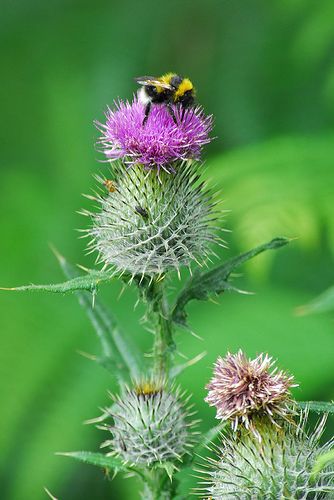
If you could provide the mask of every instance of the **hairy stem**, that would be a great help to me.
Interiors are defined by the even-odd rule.
[[[141,279],[137,281],[140,295],[147,307],[147,312],[146,316],[152,325],[154,330],[153,360],[153,371],[154,375],[163,379],[168,379],[170,367],[172,360],[172,356],[175,350],[175,344],[173,338],[173,323],[171,319],[170,309],[167,298],[165,294],[165,285],[166,279],[155,279],[147,278],[146,280]]]
[[[164,281],[154,281],[150,286],[148,297],[149,297],[149,314],[153,323],[155,332],[153,351],[153,371],[156,376],[163,379],[168,378],[172,355],[175,349],[175,344],[173,338],[173,327],[170,318],[169,305],[165,293],[165,286]]]
[[[153,349],[154,368],[154,374],[161,378],[167,378],[171,362],[172,355],[175,348],[175,344],[173,338],[173,327],[170,318],[169,305],[165,295],[164,282],[157,282],[152,285],[154,287],[153,296],[153,308],[155,332],[155,337]]]
[[[172,498],[171,487],[171,483],[168,484],[166,477],[162,477],[161,471],[151,471],[150,476],[144,484],[144,489],[142,493],[142,500],[171,500]]]
[[[171,365],[173,361],[173,354],[175,350],[175,344],[173,338],[173,324],[171,320],[170,309],[166,295],[165,288],[165,280],[153,280],[149,279],[149,281],[140,280],[137,284],[139,288],[140,295],[147,306],[147,317],[150,321],[154,329],[154,341],[152,353],[153,359],[153,372],[155,379],[168,381]],[[166,470],[160,469],[146,470],[144,481],[144,490],[141,497],[146,500],[170,500],[174,497],[173,492],[176,486],[176,480],[172,483]]]

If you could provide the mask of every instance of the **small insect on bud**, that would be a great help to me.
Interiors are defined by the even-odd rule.
[[[135,208],[135,211],[145,219],[149,218],[148,217],[148,213],[147,210],[146,210],[140,206],[138,204]]]
[[[104,181],[104,185],[109,192],[112,193],[116,191],[116,186],[115,182],[109,179],[105,179]]]
[[[105,410],[103,416],[91,422],[107,421],[100,428],[106,430],[112,434],[112,438],[104,442],[102,446],[110,448],[111,452],[117,453],[124,461],[148,467],[169,460],[181,460],[183,455],[187,453],[194,441],[194,433],[192,429],[197,422],[190,420],[190,408],[187,408],[187,400],[183,401],[184,395],[178,390],[169,390],[163,382],[141,381],[132,388],[126,388],[121,395],[112,397],[114,404]],[[107,423],[109,417],[113,422]]]

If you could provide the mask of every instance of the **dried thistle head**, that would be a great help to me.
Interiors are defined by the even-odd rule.
[[[334,498],[334,471],[332,466],[325,467],[316,477],[313,473],[314,464],[318,457],[333,447],[333,439],[322,446],[319,443],[326,421],[326,416],[322,418],[313,431],[309,433],[306,428],[308,412],[304,410],[300,417],[300,421],[293,425],[286,422],[279,428],[268,421],[260,427],[261,442],[251,433],[244,429],[238,434],[230,432],[223,436],[221,445],[216,449],[217,459],[208,458],[203,475],[202,487],[198,489],[200,495],[213,500],[232,499],[248,500],[263,499],[329,499]]]
[[[273,423],[277,425],[279,419],[289,419],[292,413],[291,404],[291,398],[289,389],[294,386],[292,377],[276,369],[272,369],[275,362],[268,355],[261,354],[253,360],[247,358],[241,350],[236,354],[228,354],[223,358],[219,357],[215,364],[214,375],[207,387],[208,395],[204,400],[217,408],[216,418],[231,421],[233,430],[236,430],[240,424],[256,433],[256,422],[261,416],[265,416]]]
[[[112,437],[103,443],[102,447],[109,449],[111,454],[115,453],[125,461],[145,467],[151,467],[157,464],[162,464],[167,461],[182,461],[182,457],[189,452],[194,443],[196,432],[192,431],[197,422],[191,419],[191,408],[188,403],[189,397],[184,399],[184,394],[178,389],[169,388],[165,382],[148,380],[139,382],[132,388],[125,388],[119,396],[111,396],[113,400],[113,405],[105,409],[102,416],[90,422],[102,422],[99,428],[108,431]]]
[[[109,267],[135,275],[160,275],[172,269],[178,270],[183,266],[189,266],[192,261],[203,263],[212,252],[209,244],[218,241],[217,229],[213,224],[217,214],[212,194],[201,181],[197,165],[187,162],[179,165],[175,174],[162,171],[158,177],[155,171],[147,171],[138,165],[127,169],[122,163],[114,163],[112,191],[106,187],[106,179],[100,179],[102,190],[93,197],[100,204],[100,211],[95,213],[83,212],[92,218],[93,226],[86,232],[91,239],[89,249],[98,253],[98,261]]]

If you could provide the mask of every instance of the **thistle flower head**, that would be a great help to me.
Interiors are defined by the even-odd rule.
[[[288,404],[291,402],[289,390],[293,385],[293,377],[287,375],[282,371],[272,368],[275,362],[267,355],[261,354],[253,360],[247,358],[241,350],[236,354],[227,354],[225,358],[219,357],[215,365],[214,375],[207,387],[209,392],[205,400],[212,406],[216,406],[217,410],[216,418],[224,420],[231,420],[234,431],[240,423],[249,428],[256,434],[256,428],[255,421],[261,416],[265,415],[274,423],[281,418],[288,418],[292,411]]]
[[[313,473],[314,464],[318,457],[329,450],[333,445],[333,439],[322,446],[319,443],[326,420],[325,416],[311,433],[306,432],[307,411],[301,414],[300,422],[295,425],[290,425],[286,423],[280,428],[270,423],[261,427],[261,442],[244,429],[240,434],[231,433],[224,435],[222,443],[217,451],[219,458],[215,460],[209,458],[204,475],[204,494],[213,500],[232,499],[248,500],[253,499],[317,499],[334,498],[334,471],[332,466],[325,468],[315,477]]]
[[[196,422],[190,420],[189,408],[187,408],[187,400],[183,400],[183,395],[179,389],[174,390],[169,388],[162,382],[143,381],[131,388],[126,388],[121,395],[112,397],[114,402],[112,406],[106,409],[101,417],[92,421],[105,422],[100,428],[108,431],[113,436],[103,443],[102,447],[108,447],[111,453],[116,453],[126,462],[134,463],[147,467],[170,460],[181,460],[182,456],[192,447],[194,436],[192,429]],[[113,421],[108,423],[108,419]]]
[[[125,271],[133,275],[148,275],[161,274],[173,268],[178,271],[181,266],[189,266],[192,260],[202,263],[210,253],[210,243],[218,239],[211,222],[216,214],[211,194],[200,181],[195,165],[185,162],[179,165],[174,176],[162,170],[159,177],[152,171],[146,171],[138,165],[128,169],[118,162],[114,164],[113,175],[116,180],[106,192],[105,185],[101,193],[93,197],[101,206],[101,211],[96,213],[83,212],[92,217],[93,227],[87,231],[91,239],[89,248],[98,252],[98,261],[119,271]],[[106,184],[105,179],[99,178],[101,184]]]
[[[212,128],[212,116],[206,117],[199,106],[186,109],[174,106],[174,111],[177,123],[174,123],[173,119],[164,105],[153,105],[147,121],[143,126],[144,112],[144,105],[135,98],[132,103],[120,101],[115,103],[115,111],[109,108],[106,114],[106,124],[97,122],[97,126],[102,133],[100,143],[108,160],[123,159],[126,164],[140,164],[149,169],[165,169],[172,172],[175,167],[173,163],[178,160],[199,159],[202,146],[210,141],[209,134]]]

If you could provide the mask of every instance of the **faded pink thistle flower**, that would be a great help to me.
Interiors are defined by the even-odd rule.
[[[291,401],[289,389],[298,385],[293,383],[293,377],[287,375],[282,371],[277,372],[277,368],[271,369],[275,363],[268,355],[261,354],[253,360],[247,358],[240,349],[237,354],[228,353],[225,358],[219,357],[215,363],[214,376],[206,387],[209,391],[205,401],[211,406],[216,406],[217,410],[216,418],[224,420],[231,420],[233,431],[237,429],[238,425],[242,424],[256,434],[254,419],[263,416],[269,417],[270,421],[277,425],[276,418],[288,419],[293,412],[290,406]]]

